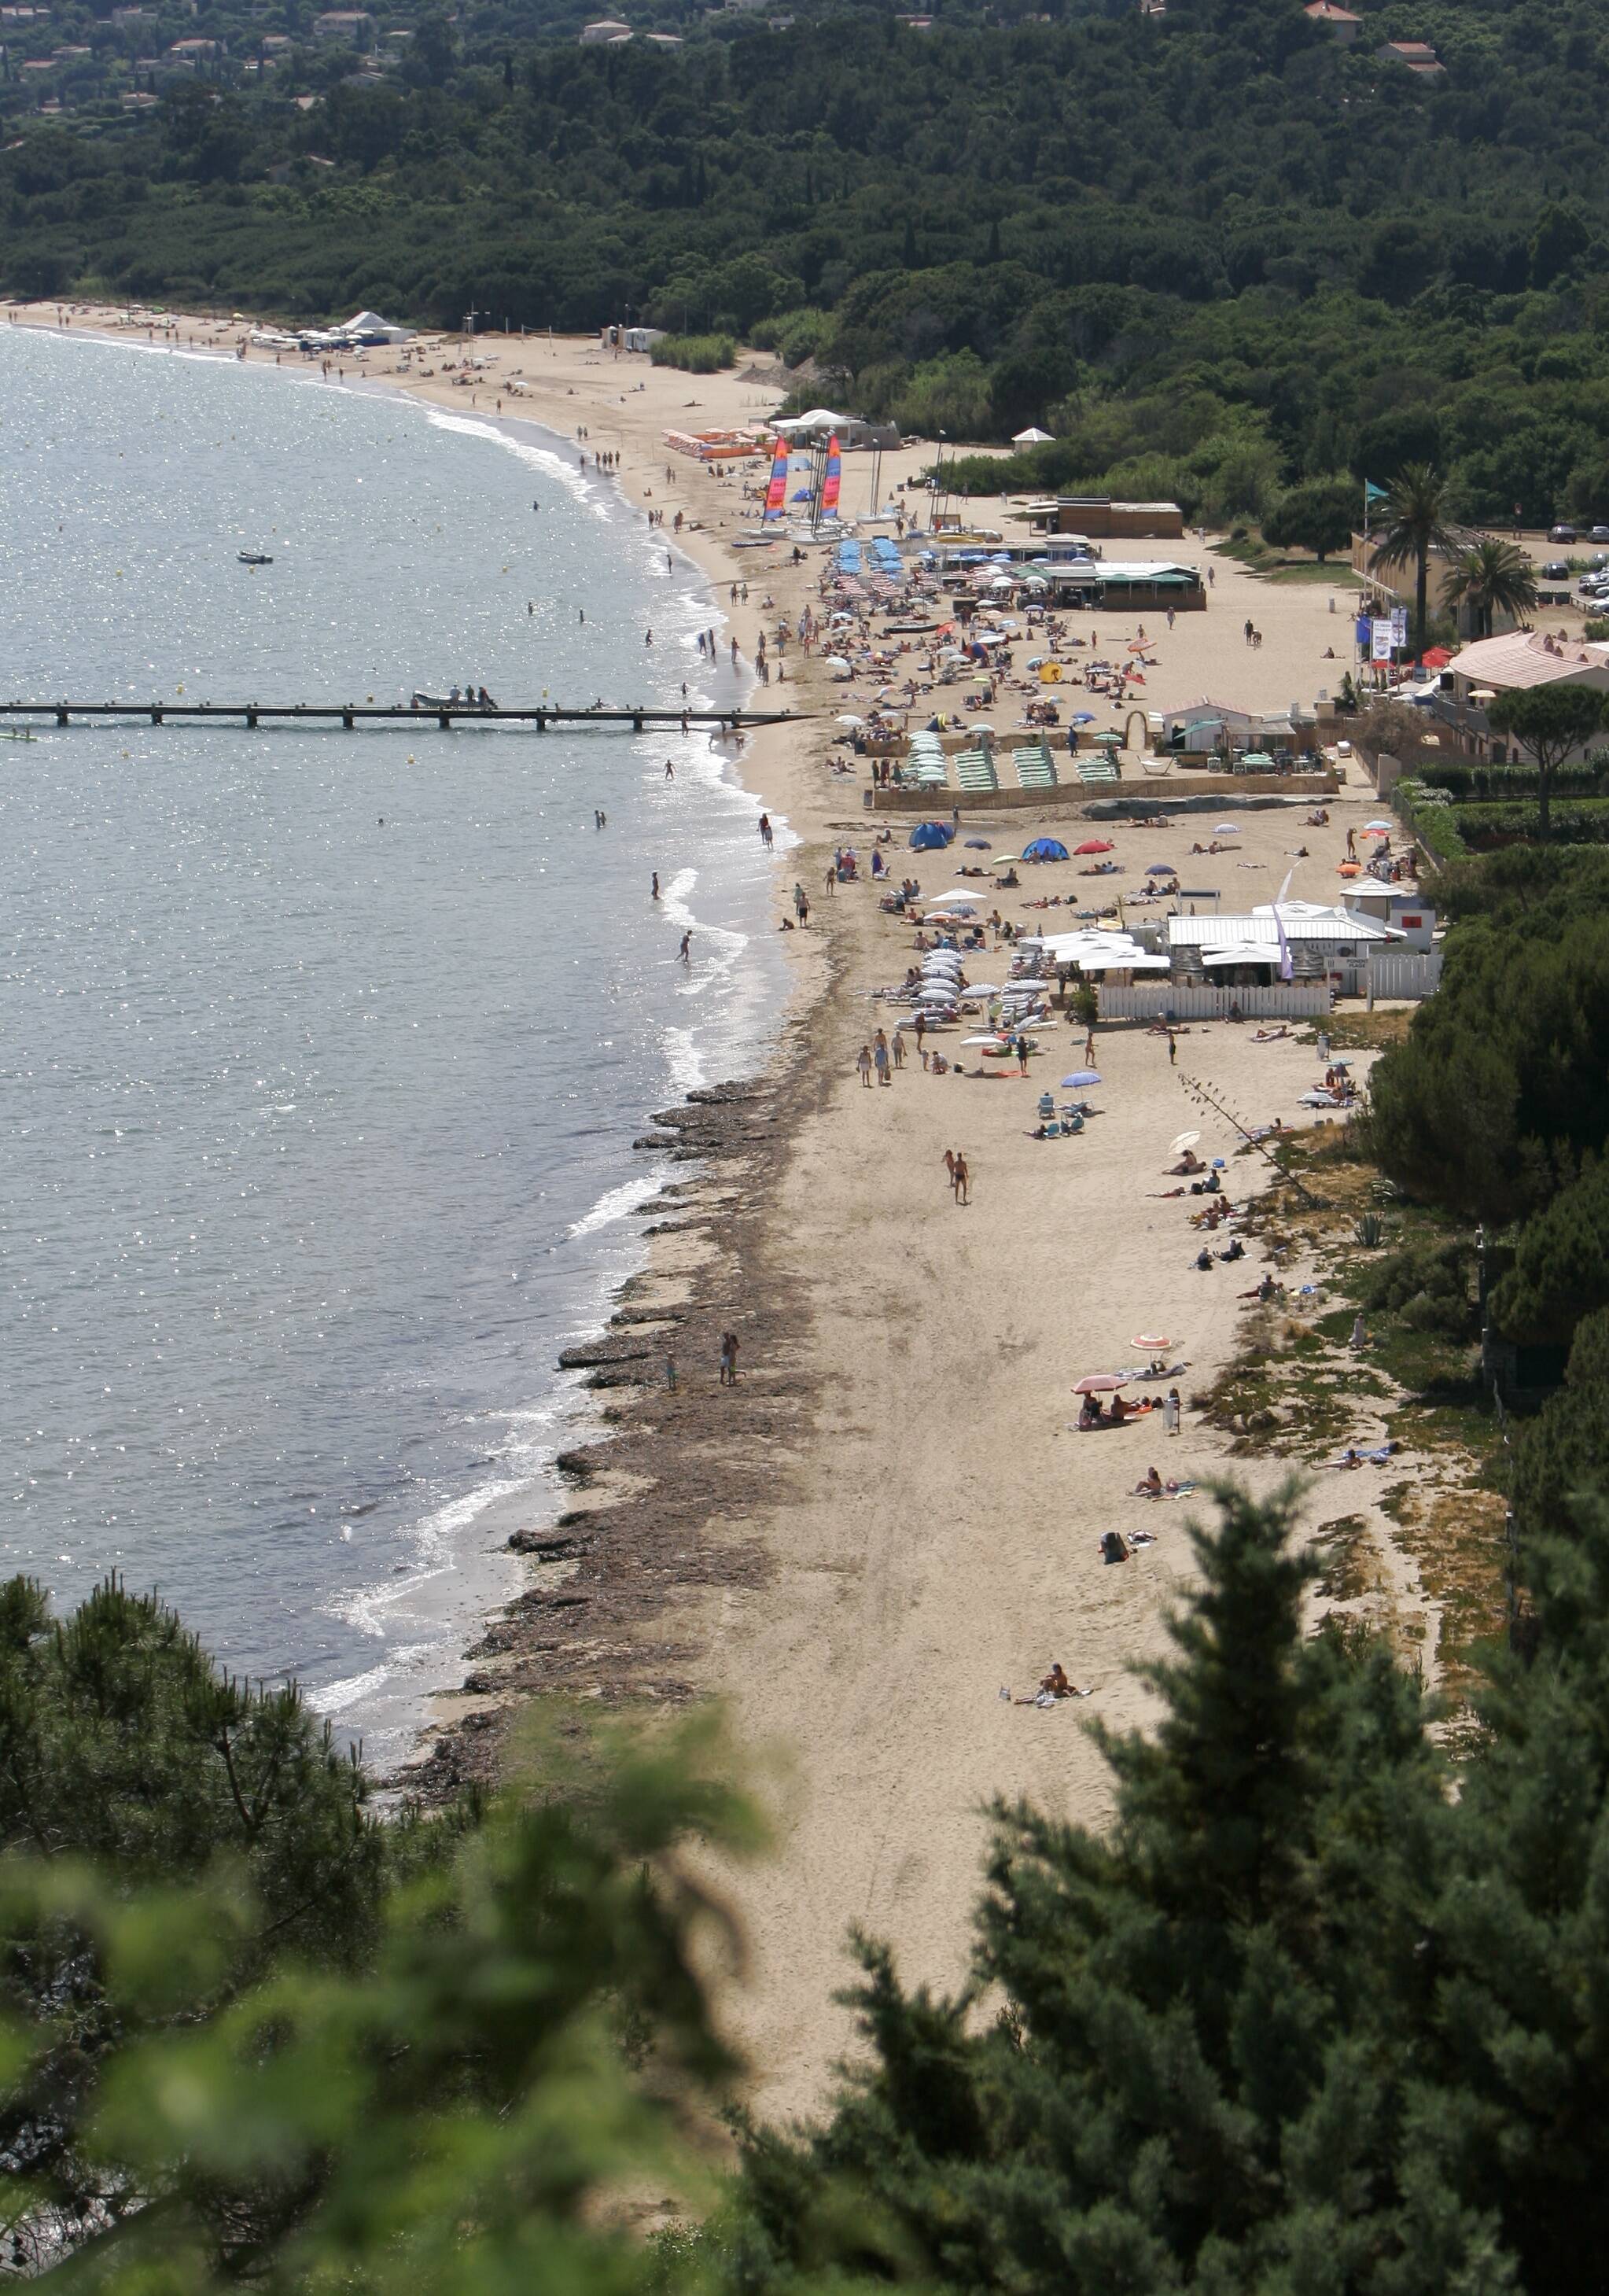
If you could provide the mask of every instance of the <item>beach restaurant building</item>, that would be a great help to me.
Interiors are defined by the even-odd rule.
[[[1075,559],[1065,562],[1049,554],[1028,561],[1025,570],[1043,578],[1058,603],[1076,611],[1205,611],[1207,592],[1198,569],[1172,562],[1131,562]]]
[[[1130,502],[1104,497],[1058,496],[1031,501],[1006,513],[1014,522],[1026,523],[1033,533],[1072,533],[1093,538],[1183,538],[1184,524],[1180,506],[1172,502]]]
[[[1501,693],[1557,683],[1573,683],[1609,691],[1609,644],[1557,637],[1534,631],[1515,630],[1464,646],[1442,672],[1428,702],[1431,718],[1452,732],[1462,754],[1499,766],[1523,759],[1524,752],[1491,727],[1486,707]]]
[[[1343,907],[1293,901],[1260,906],[1243,915],[1187,914],[1170,915],[1165,922],[1175,983],[1229,978],[1271,983],[1279,979],[1284,955],[1288,950],[1293,981],[1328,981],[1344,996],[1363,992],[1370,955],[1402,946],[1404,931]]]

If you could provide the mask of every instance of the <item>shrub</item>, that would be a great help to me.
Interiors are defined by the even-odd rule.
[[[650,357],[652,365],[675,368],[695,373],[715,373],[732,365],[738,346],[731,335],[708,334],[704,335],[666,335],[651,347]]]
[[[1474,1262],[1473,1246],[1464,1239],[1438,1242],[1421,1242],[1408,1245],[1367,1272],[1362,1289],[1363,1305],[1371,1311],[1393,1315],[1414,1330],[1440,1333],[1457,1340],[1473,1340],[1478,1333],[1478,1310],[1473,1286]]]

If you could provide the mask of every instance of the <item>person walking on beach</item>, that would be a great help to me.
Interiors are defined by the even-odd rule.
[[[923,1044],[927,1025],[926,1015],[919,1011],[915,1023],[915,1031],[919,1055],[923,1055]]]
[[[829,896],[835,894],[837,872],[836,866],[829,866],[826,874],[826,890]]]
[[[863,1087],[871,1088],[873,1062],[870,1046],[862,1044],[856,1063]]]
[[[767,851],[771,851],[773,848],[774,840],[772,827],[770,822],[768,814],[763,813],[758,824],[758,832]]]
[[[969,1171],[964,1154],[958,1152],[954,1159],[953,1176],[954,1201],[958,1206],[969,1204]]]
[[[660,890],[659,882],[657,872],[652,873],[651,885],[651,898],[657,902],[660,898]]]
[[[874,1060],[878,1086],[886,1086],[891,1084],[890,1054],[886,1033],[880,1029],[877,1033],[874,1046]]]
[[[1177,1436],[1180,1431],[1180,1401],[1179,1391],[1176,1386],[1170,1390],[1164,1402],[1164,1433],[1169,1436]]]
[[[1029,1046],[1025,1036],[1019,1032],[1015,1040],[1015,1052],[1018,1065],[1019,1074],[1025,1077],[1028,1072]]]
[[[684,965],[689,965],[690,962],[690,953],[691,935],[690,929],[683,932],[680,947],[680,957]]]
[[[942,1160],[945,1167],[947,1175],[947,1183],[953,1190],[956,1159],[954,1151],[947,1149]]]
[[[896,1029],[893,1040],[892,1050],[894,1066],[896,1070],[903,1070],[904,1062],[904,1042],[903,1030]]]
[[[1177,1040],[1173,1031],[1171,1028],[1167,1032],[1169,1061],[1171,1068],[1176,1067],[1177,1058]]]
[[[672,760],[668,758],[665,760],[664,768],[664,775],[666,780],[674,780],[674,771]]]
[[[1084,1064],[1090,1069],[1094,1068],[1096,1058],[1096,1041],[1094,1029],[1092,1025],[1087,1028],[1083,1054]]]
[[[720,1352],[720,1383],[724,1386],[735,1386],[737,1382],[737,1361],[739,1343],[736,1332],[730,1330],[723,1333]]]

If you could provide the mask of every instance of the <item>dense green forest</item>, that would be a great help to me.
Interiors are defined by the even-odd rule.
[[[692,333],[732,332],[817,363],[810,380],[927,437],[997,439],[1037,420],[1065,442],[1045,472],[1183,496],[1191,510],[1255,516],[1295,480],[1347,471],[1384,483],[1409,460],[1450,470],[1466,516],[1609,516],[1609,152],[1600,133],[1609,89],[1609,4],[1554,0],[1387,0],[1345,49],[1290,0],[1171,0],[1164,16],[1110,6],[1011,22],[959,7],[922,34],[882,12],[802,9],[784,30],[745,12],[690,20],[683,45],[584,47],[512,5],[422,19],[384,72],[353,53],[262,47],[274,11],[240,17],[215,0],[184,25],[216,34],[229,55],[167,89],[149,117],[29,117],[0,156],[0,282],[15,292],[94,291],[315,319],[369,306],[445,325],[474,308],[518,325],[585,328],[625,316]],[[1428,78],[1376,56],[1386,38],[1432,41],[1447,70]]]

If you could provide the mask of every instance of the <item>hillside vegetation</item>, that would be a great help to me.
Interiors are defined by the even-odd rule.
[[[1609,516],[1609,159],[1600,132],[1609,80],[1609,7],[1473,0],[1459,10],[1391,0],[1348,51],[1288,0],[1171,0],[1164,17],[1083,10],[1051,21],[982,23],[968,11],[919,34],[881,12],[806,14],[780,32],[748,16],[706,17],[679,47],[581,46],[511,6],[421,19],[383,72],[348,52],[262,46],[297,5],[249,16],[219,0],[168,28],[217,36],[228,53],[165,93],[148,117],[29,119],[0,158],[0,281],[13,292],[88,291],[317,319],[367,306],[447,326],[472,308],[512,324],[581,329],[629,316],[687,335],[734,334],[771,345],[865,411],[933,437],[1000,439],[1036,420],[1064,441],[1043,473],[1182,495],[1191,510],[1255,517],[1293,483],[1344,471],[1384,482],[1410,460],[1450,469],[1466,516]],[[1388,37],[1433,41],[1448,69],[1428,79],[1376,55]]]

